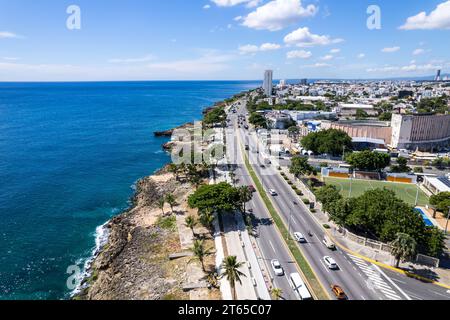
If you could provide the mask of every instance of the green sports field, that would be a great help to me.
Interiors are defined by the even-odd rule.
[[[397,195],[400,198],[406,202],[414,206],[415,204],[417,192],[417,188],[415,184],[409,184],[385,182],[381,181],[340,179],[338,178],[325,178],[325,182],[328,184],[335,185],[341,192],[344,197],[349,197],[350,189],[350,183],[351,185],[351,193],[350,197],[357,197],[363,194],[365,191],[377,188],[386,188],[394,191]],[[429,198],[419,189],[419,198],[418,205],[424,206],[429,204]]]

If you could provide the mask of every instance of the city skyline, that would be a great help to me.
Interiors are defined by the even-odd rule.
[[[436,0],[424,2],[419,0],[398,2],[380,1],[375,5],[368,1],[346,1],[340,4],[335,1],[267,0],[206,0],[186,1],[174,0],[167,2],[135,0],[126,5],[114,3],[81,0],[74,3],[64,2],[57,4],[49,0],[23,5],[19,1],[12,3],[0,0],[0,81],[81,81],[144,80],[250,80],[261,79],[265,70],[273,70],[275,79],[323,78],[330,79],[371,79],[434,76],[439,68],[444,76],[450,71],[450,51],[445,40],[450,28],[450,1]]]

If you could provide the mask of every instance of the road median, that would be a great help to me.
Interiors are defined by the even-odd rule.
[[[259,178],[249,162],[248,156],[244,153],[244,157],[245,165],[251,177],[255,184],[257,190],[261,197],[273,220],[281,235],[283,236],[284,242],[288,248],[290,253],[297,263],[303,276],[307,283],[307,284],[316,300],[330,300],[330,298],[299,248],[297,244],[290,235],[287,227],[275,208],[264,189]]]

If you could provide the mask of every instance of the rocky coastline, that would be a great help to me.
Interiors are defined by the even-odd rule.
[[[115,217],[106,224],[108,239],[106,243],[99,251],[86,271],[87,277],[81,282],[79,290],[71,299],[78,300],[146,300],[189,299],[189,295],[182,290],[187,278],[186,269],[187,261],[172,262],[168,259],[169,255],[181,251],[179,234],[170,228],[166,228],[158,223],[161,216],[161,210],[157,204],[158,200],[169,193],[174,195],[178,203],[186,203],[186,199],[192,190],[190,183],[178,181],[168,170],[168,165],[151,175],[138,181],[130,209]],[[178,127],[164,131],[154,132],[155,137],[170,137],[176,129],[186,129],[192,127],[194,123],[186,123]],[[166,151],[170,151],[175,142],[169,141],[161,147]],[[225,103],[221,102],[204,110],[203,115]]]

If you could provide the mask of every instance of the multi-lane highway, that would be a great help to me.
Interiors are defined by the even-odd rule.
[[[265,162],[262,153],[251,152],[258,148],[259,142],[255,133],[242,128],[238,128],[238,117],[246,114],[244,99],[236,114],[230,114],[231,126],[227,134],[227,150],[233,159],[239,164],[236,173],[242,185],[253,185],[242,159],[242,145],[250,145],[250,150],[246,151],[254,170],[258,175],[266,190],[273,189],[277,192],[277,196],[273,196],[272,200],[278,212],[286,224],[291,224],[291,232],[300,232],[307,237],[307,244],[298,244],[325,289],[332,296],[329,286],[337,284],[341,286],[351,300],[435,300],[450,299],[450,295],[447,289],[431,284],[423,283],[388,270],[383,270],[379,267],[341,250],[331,251],[322,242],[325,235],[325,231],[312,216],[298,197],[273,166],[259,166]],[[282,263],[287,275],[292,272],[296,272],[297,267],[290,255],[276,227],[270,223],[269,214],[260,196],[256,194],[251,204],[255,215],[261,223],[258,228],[259,232],[258,243],[265,258],[268,268],[275,280],[275,285],[283,290],[287,299],[294,298],[287,277],[276,277],[270,267],[270,260],[276,258]],[[323,260],[324,256],[330,256],[337,262],[339,269],[334,271],[329,269]],[[313,236],[309,236],[310,231]]]

